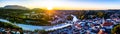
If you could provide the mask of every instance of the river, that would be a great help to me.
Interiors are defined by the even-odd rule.
[[[22,24],[12,23],[9,21],[5,19],[0,19],[1,22],[10,23],[16,25],[20,27],[24,30],[28,30],[32,31],[37,30],[46,30],[44,31],[54,30],[66,27],[70,25],[71,25],[73,24],[64,23],[52,26],[38,26],[32,25]],[[73,22],[76,22],[78,20],[76,16],[72,15],[71,15],[73,18]]]

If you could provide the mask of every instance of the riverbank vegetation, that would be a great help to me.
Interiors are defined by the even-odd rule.
[[[0,22],[0,28],[4,31],[0,31],[3,32],[8,30],[13,31],[18,31],[22,34],[23,33],[23,29],[20,27],[10,23]]]
[[[9,23],[0,22],[0,27],[7,28],[16,29],[20,30],[18,29],[22,30],[23,29],[13,24]]]

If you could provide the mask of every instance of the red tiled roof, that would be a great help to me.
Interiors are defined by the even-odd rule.
[[[106,26],[110,26],[114,24],[111,22],[106,22],[101,25]]]

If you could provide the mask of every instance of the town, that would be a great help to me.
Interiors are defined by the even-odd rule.
[[[0,0],[0,34],[120,34],[120,0]]]

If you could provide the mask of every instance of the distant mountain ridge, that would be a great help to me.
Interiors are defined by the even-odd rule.
[[[16,5],[7,5],[2,8],[9,9],[18,9],[27,10],[28,8],[22,6]]]

